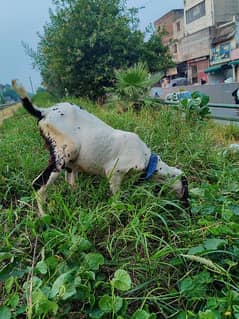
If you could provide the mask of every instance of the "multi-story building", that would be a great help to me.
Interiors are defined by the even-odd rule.
[[[185,76],[185,72],[186,70],[185,65],[181,63],[183,61],[182,52],[181,41],[184,36],[184,9],[175,9],[170,11],[160,18],[154,22],[155,27],[156,31],[158,28],[163,29],[168,33],[162,38],[163,44],[168,46],[171,54],[176,65],[174,68],[170,68],[167,72],[167,76],[170,78],[182,76]]]
[[[231,59],[231,51],[237,47],[236,40],[236,25],[235,16],[239,14],[239,0],[184,0],[184,11],[185,33],[185,37],[182,44],[183,52],[183,56],[187,59],[188,69],[188,78],[191,83],[197,83],[202,79],[211,82],[222,82],[227,79],[236,78],[236,68],[228,64]],[[216,68],[214,64],[219,64]]]
[[[184,0],[184,35],[177,39],[177,44],[178,52],[177,56],[173,56],[175,63],[186,66],[188,79],[191,84],[198,83],[203,80],[207,82],[210,81],[217,81],[221,82],[230,77],[234,80],[239,78],[239,29],[237,19],[237,15],[239,18],[239,0]],[[174,19],[170,28],[173,30]],[[158,21],[162,23],[166,21],[159,19]]]
[[[210,67],[206,71],[209,75],[209,81],[214,83],[221,82],[225,81],[234,82],[239,80],[239,67],[238,69],[239,61],[239,22],[236,18],[235,15],[232,20],[223,24],[216,26],[214,32],[214,36],[211,42],[210,63]]]

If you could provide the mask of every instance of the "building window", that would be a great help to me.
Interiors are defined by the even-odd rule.
[[[175,55],[178,51],[177,44],[174,44],[173,47],[173,52]]]
[[[180,32],[181,28],[181,25],[179,20],[176,24],[176,28],[177,32]]]
[[[186,11],[186,23],[188,24],[202,17],[203,16],[205,16],[206,12],[205,4],[205,0],[204,0],[197,5],[193,7]]]

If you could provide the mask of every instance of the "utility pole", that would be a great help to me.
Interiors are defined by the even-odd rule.
[[[29,76],[30,86],[31,86],[32,94],[35,94],[33,87],[31,76]]]

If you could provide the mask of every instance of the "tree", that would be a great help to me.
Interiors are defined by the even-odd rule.
[[[110,89],[108,93],[111,93],[109,97],[109,102],[113,101],[118,103],[121,108],[121,110],[125,110],[129,108],[133,108],[135,110],[140,110],[144,105],[153,106],[158,105],[158,100],[150,97],[150,88],[159,81],[162,77],[162,73],[158,73],[153,75],[150,75],[146,66],[142,63],[137,63],[132,67],[125,70],[120,70],[116,72],[116,81],[114,89]]]
[[[150,51],[156,49],[156,43],[155,36],[146,43],[144,41],[144,34],[136,28],[137,18],[135,15],[136,10],[126,11],[125,1],[121,0],[53,0],[56,7],[56,12],[50,11],[50,22],[45,25],[43,35],[40,35],[40,40],[37,52],[28,49],[28,53],[32,57],[35,64],[40,69],[44,84],[47,88],[55,94],[62,95],[66,92],[72,95],[80,96],[87,96],[94,99],[105,94],[105,87],[113,86],[115,70],[123,68],[129,67],[140,61],[153,64],[149,61],[153,55],[156,62],[155,67],[151,66],[150,70],[156,69],[163,60],[162,64],[165,68],[168,63],[168,55],[157,49],[154,54]],[[157,55],[159,51],[161,55]],[[166,59],[164,62],[164,55]]]
[[[0,104],[5,104],[5,99],[0,91]]]
[[[149,71],[152,73],[161,71],[165,71],[169,68],[174,66],[175,64],[172,60],[171,54],[170,54],[168,46],[164,46],[162,41],[162,37],[166,35],[167,31],[163,29],[158,28],[157,32],[153,33],[147,42],[145,42],[143,49],[142,56],[143,60],[147,63]]]
[[[19,99],[19,97],[15,91],[15,90],[12,89],[10,85],[7,84],[7,86],[6,84],[2,92],[2,95],[5,101],[8,100],[18,101]]]

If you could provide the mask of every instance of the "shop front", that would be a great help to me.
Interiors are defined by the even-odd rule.
[[[208,82],[208,75],[209,74],[205,73],[205,69],[207,69],[209,65],[209,62],[208,57],[205,57],[197,59],[189,61],[188,62],[188,75],[189,83],[193,84],[197,84],[206,83]]]

